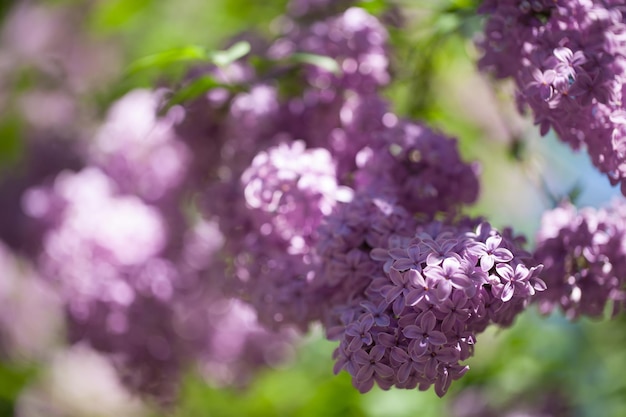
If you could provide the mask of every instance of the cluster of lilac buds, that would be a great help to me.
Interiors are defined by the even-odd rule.
[[[480,68],[491,72],[499,78],[511,77],[516,81],[519,105],[530,107],[543,135],[552,128],[562,140],[575,149],[586,148],[595,166],[608,177],[612,185],[620,184],[622,192],[626,196],[626,180],[624,136],[626,120],[624,111],[625,99],[623,89],[626,82],[626,15],[621,1],[571,0],[562,1],[540,0],[485,0],[479,10],[488,15],[484,37],[480,44],[485,53],[479,63]]]
[[[389,246],[376,248],[371,251],[371,258],[380,262],[377,278],[373,279],[360,298],[351,300],[351,304],[341,313],[339,329],[334,329],[341,341],[335,353],[336,362],[335,371],[345,369],[352,375],[355,386],[362,392],[369,391],[375,383],[384,388],[395,386],[405,388],[419,387],[422,391],[433,385],[437,394],[443,397],[453,380],[460,378],[469,369],[458,362],[468,359],[473,353],[477,335],[490,324],[510,325],[517,314],[522,311],[536,291],[545,290],[545,284],[538,276],[543,266],[534,264],[529,268],[529,259],[509,233],[501,234],[487,223],[465,219],[451,226],[435,222],[419,228],[412,237],[396,236],[390,240]]]
[[[622,200],[616,200],[610,207],[602,209],[589,208],[578,210],[568,202],[544,214],[541,228],[537,236],[537,245],[534,255],[545,267],[542,276],[547,285],[547,290],[536,299],[541,311],[547,314],[559,308],[571,319],[582,316],[601,317],[612,303],[612,316],[623,310],[626,299],[625,284],[626,259],[624,255],[624,239],[626,231],[626,205]]]

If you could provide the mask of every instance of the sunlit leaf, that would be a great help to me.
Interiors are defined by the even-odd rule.
[[[212,63],[218,66],[225,66],[239,59],[249,53],[250,49],[250,45],[247,41],[238,42],[228,49],[223,51],[207,51],[204,47],[192,45],[161,52],[141,58],[137,60],[128,67],[128,74],[134,74],[140,71],[151,69],[164,69],[174,64],[194,61],[201,62]]]
[[[158,68],[164,68],[173,64],[182,62],[207,60],[207,52],[203,47],[197,46],[187,46],[166,51],[144,57],[137,60],[129,66],[128,71],[131,74],[147,69]]]
[[[341,70],[336,60],[331,57],[308,53],[295,53],[290,56],[290,60],[297,63],[304,63],[314,65],[318,67],[334,74],[339,74]]]
[[[362,0],[357,3],[357,6],[365,10],[370,14],[377,15],[383,12],[389,6],[389,2],[382,0]]]
[[[224,51],[217,51],[209,53],[209,59],[216,65],[221,66],[225,66],[232,63],[248,54],[250,51],[251,47],[249,43],[244,41],[241,41],[236,43],[228,49]]]

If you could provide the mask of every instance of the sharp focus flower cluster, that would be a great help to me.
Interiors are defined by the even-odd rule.
[[[621,1],[569,0],[560,1],[542,0],[486,0],[480,10],[488,16],[484,37],[480,44],[485,53],[478,65],[483,69],[492,72],[499,78],[512,77],[517,84],[519,105],[530,107],[543,135],[552,127],[560,138],[575,149],[585,147],[596,167],[607,176],[613,185],[620,184],[622,192],[626,196],[626,178],[624,137],[626,121],[623,90],[626,80],[626,14]]]
[[[616,200],[610,207],[603,209],[595,209],[589,208],[578,210],[568,203],[544,214],[540,231],[537,235],[536,259],[546,265],[542,276],[549,288],[536,299],[542,312],[547,313],[559,308],[570,318],[577,318],[582,315],[600,318],[604,313],[608,304],[612,303],[613,314],[617,314],[624,308],[626,280],[626,258],[624,254],[624,241],[626,234],[626,204],[622,201]]]
[[[477,335],[490,324],[510,325],[517,314],[522,311],[536,291],[545,290],[545,284],[538,277],[542,265],[528,266],[528,257],[508,233],[501,234],[487,223],[466,219],[454,224],[446,225],[437,222],[418,227],[412,236],[391,235],[386,246],[372,248],[370,255],[375,271],[372,278],[365,280],[361,293],[345,298],[343,309],[339,310],[338,324],[328,336],[340,339],[340,345],[335,352],[335,373],[344,368],[352,375],[354,385],[362,392],[369,391],[375,383],[385,389],[392,387],[428,389],[433,384],[438,395],[444,395],[453,380],[460,378],[469,368],[458,363],[472,356]]]

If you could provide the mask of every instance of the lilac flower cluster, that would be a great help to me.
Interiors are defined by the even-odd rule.
[[[476,164],[467,164],[462,161],[456,146],[456,139],[446,137],[431,130],[424,126],[409,122],[401,121],[381,133],[380,139],[361,151],[357,157],[358,170],[356,176],[357,187],[379,189],[394,195],[398,204],[410,212],[418,212],[432,216],[440,211],[451,214],[455,207],[473,203],[478,197],[479,185],[477,179],[480,167]]]
[[[317,240],[317,228],[324,217],[330,214],[337,201],[349,201],[353,192],[345,181],[356,169],[356,154],[371,141],[374,131],[383,127],[382,118],[388,112],[386,103],[371,91],[365,94],[358,89],[363,79],[380,84],[385,80],[371,81],[371,74],[334,74],[328,69],[306,64],[304,74],[296,74],[295,81],[301,86],[280,98],[276,81],[269,83],[263,74],[255,75],[244,61],[230,65],[247,67],[247,78],[234,80],[247,86],[248,91],[235,94],[224,91],[228,98],[216,103],[214,98],[219,90],[210,91],[193,111],[204,115],[222,106],[224,113],[211,130],[211,140],[220,158],[204,192],[203,211],[208,218],[216,219],[226,239],[222,256],[229,261],[227,287],[256,308],[263,323],[271,327],[294,325],[303,330],[320,316],[318,296],[309,288],[319,264],[314,248]],[[385,30],[375,18],[361,9],[351,8],[341,15],[311,24],[289,22],[284,34],[260,54],[268,59],[287,59],[297,53],[315,53],[335,56],[338,60],[379,55],[384,52]],[[325,42],[327,47],[342,46],[334,54],[311,44],[318,37],[312,27],[333,33],[342,43]],[[196,114],[189,109],[180,126],[192,128]],[[371,32],[370,41],[358,41],[362,33]],[[178,129],[185,138],[189,131]],[[206,139],[207,131],[198,134]]]
[[[434,385],[437,394],[443,397],[452,382],[465,374],[469,368],[458,363],[473,355],[476,336],[490,324],[510,325],[517,314],[522,311],[536,291],[545,290],[545,285],[538,275],[541,271],[541,265],[528,267],[528,258],[508,232],[501,234],[487,223],[464,219],[455,224],[430,223],[418,227],[413,236],[391,235],[388,245],[371,249],[371,259],[378,262],[378,268],[361,293],[347,299],[339,317],[339,323],[328,336],[340,339],[340,344],[335,353],[335,372],[345,369],[352,375],[354,385],[362,392],[368,392],[375,383],[386,390],[392,386],[425,390]]]
[[[47,136],[76,135],[85,122],[91,121],[93,107],[86,96],[119,75],[123,65],[120,52],[112,43],[96,37],[89,33],[85,10],[69,6],[54,7],[50,5],[33,2],[4,2],[6,6],[15,5],[6,10],[0,29],[0,113],[4,117],[12,114],[24,120],[28,130],[43,132]],[[25,85],[20,83],[27,72],[30,81]],[[14,93],[19,89],[19,94]]]
[[[190,161],[189,149],[176,136],[173,128],[183,116],[182,108],[174,108],[163,117],[157,117],[157,112],[163,100],[164,91],[156,92],[145,90],[136,90],[129,93],[110,107],[106,123],[101,126],[90,145],[89,153],[91,164],[101,167],[107,175],[115,181],[122,192],[137,195],[149,202],[165,199],[183,182],[186,174],[186,166]]]
[[[626,196],[624,137],[626,118],[624,114],[625,99],[623,91],[626,80],[626,15],[621,1],[595,1],[581,0],[553,1],[485,0],[479,11],[488,15],[484,38],[479,44],[485,53],[478,65],[481,69],[492,72],[499,78],[513,77],[517,86],[517,97],[521,107],[529,106],[543,135],[552,127],[561,139],[575,149],[585,147],[594,165],[609,178],[612,185],[620,184],[622,192]]]
[[[260,153],[254,158],[250,166],[243,174],[241,178],[246,205],[254,214],[255,228],[263,234],[275,234],[287,243],[289,253],[303,253],[311,244],[311,236],[324,215],[330,214],[339,190],[330,153],[326,150],[318,148],[305,150],[305,144],[299,140],[290,144],[283,144]]]
[[[387,31],[377,18],[360,8],[353,7],[335,17],[331,17],[322,21],[315,22],[309,26],[292,25],[286,38],[273,47],[276,53],[284,53],[292,51],[312,53],[335,59],[341,70],[341,74],[335,75],[324,69],[313,66],[307,69],[306,79],[313,86],[326,89],[331,86],[338,87],[342,89],[347,88],[363,93],[376,91],[379,87],[388,83],[390,79],[388,71],[389,60],[387,52]]]
[[[383,116],[389,112],[387,103],[378,95],[378,90],[390,81],[389,67],[388,32],[378,19],[359,8],[352,7],[340,14],[306,24],[290,21],[285,26],[284,34],[271,45],[266,54],[272,59],[284,59],[299,54],[313,54],[334,59],[339,71],[333,71],[322,65],[305,65],[303,79],[298,82],[299,90],[283,103],[283,130],[296,139],[303,139],[310,147],[323,147],[329,150],[335,160],[339,178],[344,180],[355,167],[355,155],[360,149],[372,143],[374,132],[384,126]]]
[[[626,205],[622,200],[616,200],[610,207],[602,209],[587,208],[578,210],[569,203],[565,203],[551,211],[544,213],[541,227],[537,235],[537,245],[534,253],[536,258],[545,265],[543,276],[548,288],[536,300],[542,313],[550,313],[560,307],[568,318],[574,319],[584,315],[592,317],[602,317],[610,304],[613,316],[623,310],[626,298],[625,285],[626,258],[624,256],[624,238],[626,231]]]
[[[323,66],[308,65],[290,81],[299,87],[280,96],[277,87],[260,74],[256,82],[254,72],[244,79],[249,92],[234,94],[226,101],[230,107],[220,126],[213,130],[213,143],[218,144],[221,158],[215,173],[217,180],[209,183],[204,194],[203,211],[207,217],[216,219],[225,238],[223,257],[230,260],[227,273],[233,293],[252,304],[265,325],[276,328],[293,325],[304,331],[311,322],[328,315],[326,310],[334,308],[329,302],[344,297],[337,287],[349,288],[352,283],[348,270],[356,267],[364,273],[369,255],[350,242],[337,243],[336,230],[317,229],[328,217],[338,203],[350,203],[353,194],[369,188],[381,194],[374,204],[366,198],[358,198],[364,205],[358,209],[363,218],[353,215],[354,222],[368,222],[368,215],[385,217],[379,209],[398,199],[398,209],[431,217],[441,212],[453,213],[460,205],[474,202],[478,194],[477,166],[462,162],[455,141],[415,123],[401,121],[390,110],[377,91],[389,80],[387,34],[378,20],[360,8],[350,8],[341,14],[312,23],[289,21],[283,34],[261,54],[268,59],[288,60],[300,53],[313,53],[335,58],[342,70],[336,74]],[[340,258],[347,263],[343,276],[334,276]],[[210,113],[212,90],[204,102]],[[385,237],[369,243],[384,244]],[[182,125],[192,125],[183,119]]]
[[[223,362],[220,370],[211,365],[206,372],[207,376],[226,383],[244,383],[256,367],[277,363],[292,338],[290,334],[269,332],[256,322],[257,318],[242,302],[227,310],[206,309],[206,305],[228,304],[230,297],[224,294],[224,262],[216,255],[225,240],[214,224],[188,218],[186,211],[194,210],[187,201],[200,181],[190,177],[196,172],[186,167],[193,154],[193,141],[184,142],[175,131],[182,109],[174,108],[164,116],[156,117],[163,93],[137,90],[129,93],[114,104],[105,122],[92,140],[83,146],[85,167],[79,171],[65,170],[29,187],[21,196],[23,211],[39,227],[42,238],[40,251],[34,258],[41,277],[54,287],[66,310],[69,342],[86,343],[108,357],[114,363],[126,385],[135,391],[151,395],[161,403],[172,401],[177,391],[180,372],[193,363],[203,367],[216,361],[219,352],[213,348],[217,339],[238,344],[242,347]],[[226,312],[234,318],[241,316],[240,332],[230,335],[226,328],[233,323],[224,319]],[[273,343],[255,343],[264,339]]]

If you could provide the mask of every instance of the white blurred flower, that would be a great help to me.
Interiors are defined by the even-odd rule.
[[[16,417],[139,417],[148,415],[148,407],[137,398],[132,396],[124,387],[119,380],[114,368],[108,360],[85,345],[77,345],[69,350],[57,353],[48,367],[37,382],[24,390],[17,402],[15,412]]]

